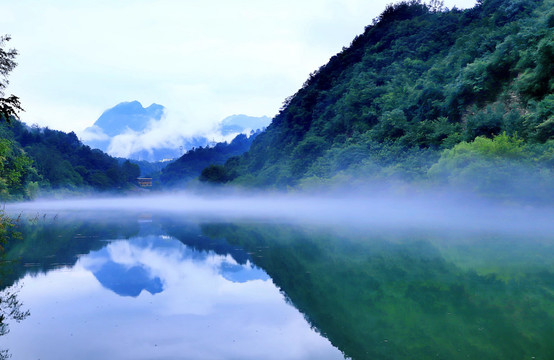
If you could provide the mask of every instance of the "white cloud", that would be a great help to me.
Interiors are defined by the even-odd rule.
[[[104,133],[102,129],[95,125],[93,125],[80,133],[80,139],[83,141],[105,141],[110,139],[110,137]]]
[[[164,148],[176,150],[194,138],[205,137],[209,137],[216,133],[216,124],[204,122],[196,122],[185,119],[176,112],[166,112],[160,121],[152,119],[147,127],[144,131],[134,131],[129,129],[122,134],[112,137],[107,152],[111,155],[118,157],[128,157],[132,154],[145,150],[150,153],[155,149],[160,149]],[[217,136],[219,141],[221,136]]]

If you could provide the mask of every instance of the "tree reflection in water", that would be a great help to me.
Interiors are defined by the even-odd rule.
[[[552,260],[554,245],[551,237],[511,236],[501,234],[462,232],[454,234],[442,231],[409,229],[369,228],[324,227],[262,223],[223,223],[202,224],[203,235],[222,239],[253,254],[253,262],[270,276],[272,280],[313,326],[350,359],[497,359],[552,358],[554,346],[551,340],[554,332],[554,267]]]
[[[22,304],[18,298],[19,286],[14,286],[0,291],[0,336],[3,336],[9,333],[9,320],[19,322],[27,318],[30,314],[29,310],[22,310]],[[0,360],[7,359],[11,357],[7,349],[0,349]]]
[[[27,318],[30,314],[29,310],[22,310],[22,303],[19,301],[18,296],[20,285],[8,287],[3,289],[5,285],[3,281],[5,277],[7,261],[5,259],[5,247],[8,241],[20,238],[20,235],[14,231],[14,222],[2,211],[0,214],[0,296],[0,337],[9,333],[9,321],[14,321],[19,322]],[[9,350],[0,348],[0,360],[2,360],[10,358]]]

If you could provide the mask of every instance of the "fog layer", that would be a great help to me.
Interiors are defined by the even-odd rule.
[[[44,200],[6,205],[7,210],[12,213],[37,214],[71,212],[104,214],[113,212],[162,213],[182,214],[187,217],[200,217],[212,220],[243,220],[297,222],[318,224],[349,225],[365,227],[419,228],[434,230],[477,231],[539,234],[554,235],[554,208],[550,206],[537,207],[516,205],[508,205],[482,200],[463,194],[428,193],[407,191],[391,193],[364,191],[330,194],[294,194],[272,193],[245,194],[214,192],[208,195],[183,192],[131,197],[93,198],[84,198],[68,200]]]

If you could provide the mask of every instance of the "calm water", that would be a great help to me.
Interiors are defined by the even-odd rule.
[[[2,280],[8,290],[14,290],[30,315],[20,322],[9,321],[9,334],[0,337],[0,348],[8,349],[15,359],[345,359],[553,359],[554,348],[554,238],[548,234],[530,236],[483,231],[453,232],[448,230],[384,228],[237,220],[229,221],[139,213],[72,216],[60,213],[32,217],[19,226],[23,239],[11,245],[6,253],[19,261],[3,267]]]

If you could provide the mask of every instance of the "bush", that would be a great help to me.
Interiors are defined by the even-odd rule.
[[[515,136],[509,136],[504,133],[492,139],[478,137],[472,142],[463,142],[450,149],[444,150],[439,160],[428,170],[428,176],[439,183],[451,185],[466,190],[470,190],[483,195],[501,198],[523,199],[535,201],[545,201],[554,197],[554,181],[552,168],[548,166],[547,162],[552,161],[552,157],[554,144],[536,145],[532,147],[525,145],[522,139]]]
[[[223,165],[211,165],[201,171],[200,181],[204,182],[215,183],[224,183],[228,181],[227,173]]]

